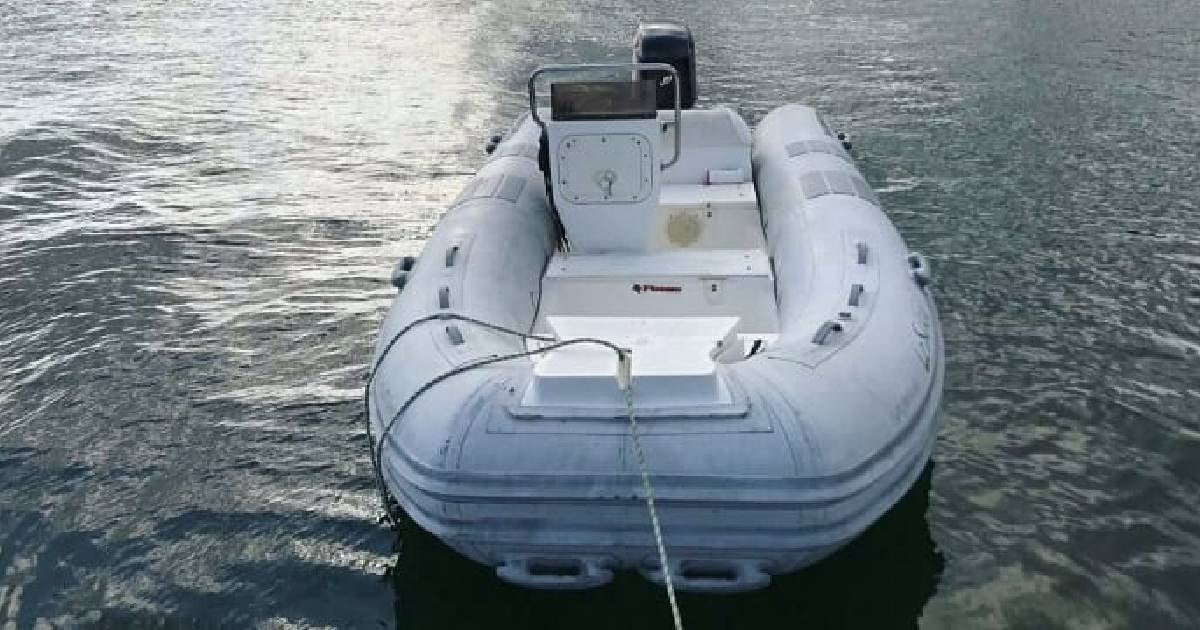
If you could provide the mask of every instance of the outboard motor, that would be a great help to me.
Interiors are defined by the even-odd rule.
[[[650,22],[640,24],[636,35],[634,47],[634,61],[644,63],[666,63],[674,66],[679,75],[681,83],[680,87],[681,107],[688,110],[694,106],[697,95],[697,85],[694,42],[689,27],[667,22]],[[657,96],[657,109],[674,109],[674,87],[659,81]],[[642,77],[661,79],[667,74],[662,72],[642,71]]]

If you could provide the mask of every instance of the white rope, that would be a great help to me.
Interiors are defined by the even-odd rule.
[[[629,419],[634,450],[638,461],[646,503],[650,517],[654,537],[663,574],[675,630],[683,630],[682,620],[676,597],[666,548],[664,542],[657,513],[653,488],[640,438],[633,399],[632,376],[623,384],[627,413]],[[627,361],[631,362],[631,358],[623,353],[618,362]]]

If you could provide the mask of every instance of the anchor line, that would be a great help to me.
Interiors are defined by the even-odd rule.
[[[626,405],[634,450],[638,461],[645,499],[662,570],[675,630],[683,630],[682,620],[676,597],[667,553],[656,508],[653,487],[640,437],[633,399],[632,378],[624,388]]]
[[[666,588],[675,630],[684,630],[677,601],[667,552],[656,507],[652,482],[641,440],[634,403],[632,381],[630,370],[632,351],[606,340],[595,338],[579,338],[559,340],[552,337],[522,332],[457,313],[442,312],[421,317],[410,322],[390,338],[371,368],[364,389],[364,416],[375,483],[384,512],[394,529],[400,522],[395,502],[389,498],[382,471],[382,451],[384,443],[396,423],[418,398],[434,386],[453,376],[478,368],[515,359],[534,356],[572,345],[588,344],[606,347],[617,354],[619,375],[624,374],[625,378],[618,381],[623,391],[634,451],[638,461],[643,491]],[[446,371],[427,381],[413,392],[390,418],[377,440],[373,434],[370,421],[371,387],[382,364],[401,337],[421,324],[433,321],[452,321],[474,324],[493,331],[549,344],[532,350],[500,355],[492,355],[468,362]]]

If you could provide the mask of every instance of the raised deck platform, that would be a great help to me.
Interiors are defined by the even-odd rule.
[[[763,250],[675,250],[642,254],[593,254],[587,255],[555,254],[546,268],[538,327],[539,331],[550,332],[548,318],[568,316],[585,317],[734,317],[739,319],[741,332],[747,334],[772,334],[778,330],[777,308],[774,296],[774,279],[768,257]]]

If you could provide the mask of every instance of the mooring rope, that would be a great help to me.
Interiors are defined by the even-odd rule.
[[[656,508],[653,487],[640,438],[633,397],[632,375],[623,387],[634,450],[638,461],[646,504],[649,513],[654,537],[662,570],[675,630],[683,630],[681,614],[677,602],[666,548],[663,538]],[[631,362],[632,358],[630,355],[619,356],[619,361],[623,360]]]
[[[682,620],[676,598],[668,556],[655,503],[653,486],[641,440],[634,403],[632,379],[632,351],[606,340],[594,338],[579,338],[563,340],[522,332],[456,313],[441,312],[414,319],[391,337],[370,370],[364,390],[364,415],[375,481],[384,512],[395,528],[399,523],[399,515],[393,509],[394,502],[389,500],[382,470],[382,451],[384,442],[399,419],[420,396],[437,384],[453,376],[481,367],[514,359],[542,354],[571,345],[584,344],[600,345],[614,351],[618,360],[618,384],[623,391],[634,451],[639,465],[643,491],[666,588],[675,630],[683,630]],[[420,324],[432,321],[452,321],[471,323],[498,332],[548,344],[532,350],[501,355],[492,355],[462,364],[438,375],[415,390],[395,412],[384,427],[378,440],[373,436],[370,417],[370,390],[380,367],[399,339]]]

